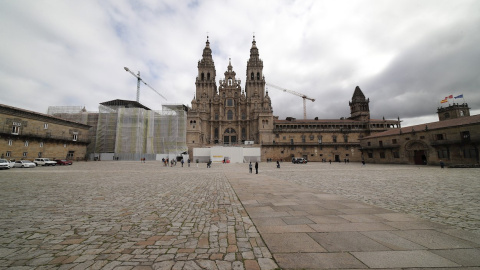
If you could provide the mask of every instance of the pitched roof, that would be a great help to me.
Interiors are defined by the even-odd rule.
[[[419,131],[432,130],[453,127],[475,124],[480,123],[480,114],[478,115],[468,116],[462,117],[441,121],[433,122],[411,126],[403,127],[399,129],[397,128],[374,134],[364,138],[365,139],[371,138],[388,136],[400,134],[406,134]]]
[[[146,110],[150,110],[149,108],[136,101],[126,100],[115,99],[115,100],[108,101],[100,103],[102,105],[112,107],[116,107],[135,108],[142,108]]]

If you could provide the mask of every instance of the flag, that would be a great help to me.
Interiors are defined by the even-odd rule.
[[[461,94],[459,95],[454,97],[455,99],[459,98],[463,98],[463,94]]]
[[[449,95],[448,97],[449,99],[453,99],[453,95]]]
[[[449,101],[448,100],[447,98],[443,100],[442,99],[441,103],[445,103]]]

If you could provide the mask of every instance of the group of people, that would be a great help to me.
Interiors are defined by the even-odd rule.
[[[258,162],[255,162],[255,166],[256,174],[258,174]],[[249,165],[249,172],[252,173],[252,162],[250,162]]]

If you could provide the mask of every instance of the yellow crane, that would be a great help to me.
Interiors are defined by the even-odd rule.
[[[270,86],[279,90],[290,93],[303,98],[303,105],[304,115],[304,119],[307,119],[306,108],[306,101],[307,99],[313,102],[316,100],[298,92],[281,87],[268,83],[265,84],[268,86]]]

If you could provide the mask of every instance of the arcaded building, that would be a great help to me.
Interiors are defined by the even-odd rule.
[[[361,89],[357,86],[349,103],[351,114],[349,118],[335,119],[311,119],[299,120],[289,117],[285,120],[279,120],[273,113],[273,108],[268,93],[265,89],[266,81],[263,71],[263,62],[260,57],[255,39],[253,40],[246,69],[245,85],[243,89],[241,81],[234,70],[230,60],[223,78],[219,80],[218,88],[216,81],[216,71],[208,38],[201,58],[197,65],[198,71],[195,83],[196,91],[187,118],[187,143],[190,155],[193,156],[193,148],[200,148],[216,146],[228,146],[261,147],[261,160],[276,160],[289,161],[294,157],[303,157],[310,161],[361,161],[360,139],[375,133],[385,131],[389,129],[400,128],[400,120],[376,120],[370,118],[369,104],[370,100],[366,98]]]
[[[469,106],[466,103],[462,104],[453,104],[446,107],[441,107],[437,110],[439,121],[396,129],[374,134],[361,139],[361,149],[367,163],[390,163],[405,164],[428,165],[438,165],[442,160],[446,165],[469,164],[479,164],[480,130],[480,115],[476,115],[470,116]]]
[[[85,159],[87,151],[87,146],[90,142],[88,135],[90,127],[89,125],[63,119],[40,113],[0,104],[0,153],[2,158],[13,160],[17,160],[26,159],[31,160],[41,157],[53,159],[60,159],[81,160]]]

